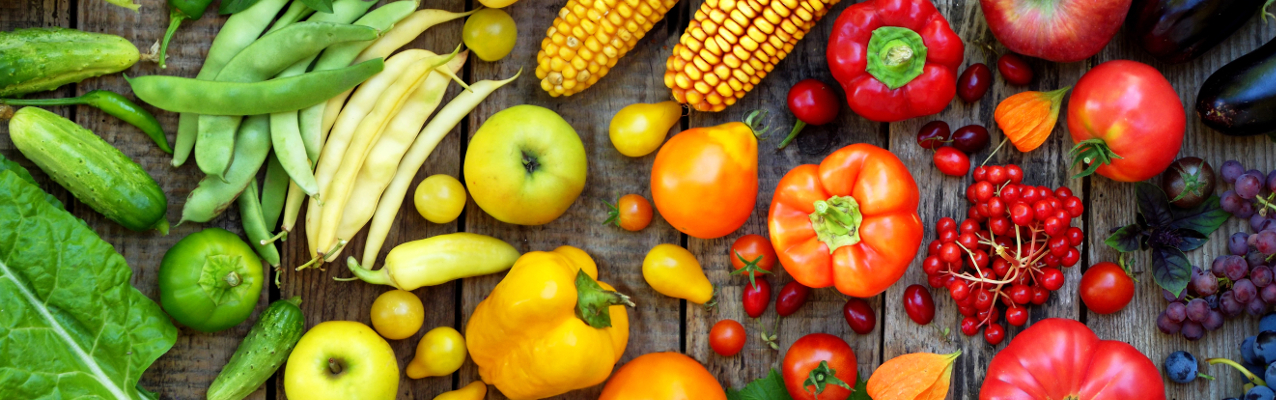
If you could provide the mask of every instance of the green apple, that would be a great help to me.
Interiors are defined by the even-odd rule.
[[[523,225],[539,225],[547,223],[561,216],[577,198],[585,186],[587,165],[584,147],[575,130],[558,114],[546,108],[532,105],[518,105],[501,111],[488,118],[470,140],[464,163],[464,175],[469,192],[480,208],[500,221]]]
[[[289,399],[322,400],[394,400],[398,394],[399,374],[397,359],[390,345],[367,325],[351,321],[327,321],[319,324],[309,330],[300,340],[289,357],[284,375],[285,393]]]

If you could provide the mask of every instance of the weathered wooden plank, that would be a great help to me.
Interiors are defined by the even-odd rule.
[[[330,320],[352,320],[371,325],[370,312],[372,302],[381,294],[393,288],[359,282],[336,282],[332,278],[352,276],[345,266],[345,256],[361,257],[368,232],[366,228],[351,240],[339,262],[327,264],[325,271],[310,270],[295,272],[291,268],[305,263],[309,257],[303,224],[299,223],[300,228],[281,248],[284,268],[282,298],[301,294],[308,327]],[[389,341],[399,360],[400,371],[399,398],[429,398],[453,389],[453,376],[411,379],[406,376],[406,365],[414,358],[416,347],[424,333],[438,326],[455,326],[457,320],[454,306],[460,282],[451,282],[436,286],[420,288],[412,292],[420,297],[426,308],[424,324],[418,334],[406,339]],[[459,223],[437,224],[428,222],[415,211],[410,190],[381,251],[382,258],[394,245],[457,231]],[[459,177],[462,128],[458,127],[439,144],[419,171],[412,187],[429,175],[444,174]],[[454,20],[431,28],[403,48],[421,48],[440,53],[448,53],[460,43],[462,20]],[[465,0],[437,0],[428,2],[422,7],[458,11],[465,10]],[[276,399],[286,399],[281,372],[275,381]],[[445,101],[460,93],[459,85],[450,85]],[[304,211],[299,220],[305,220]]]
[[[984,161],[1003,138],[993,119],[993,112],[1000,100],[1026,90],[1051,90],[1072,84],[1085,69],[1085,63],[1057,64],[1034,59],[1029,61],[1036,73],[1034,81],[1026,87],[1009,85],[996,72],[996,56],[1009,51],[1002,46],[995,47],[996,55],[981,47],[983,43],[995,43],[976,1],[935,1],[953,28],[967,43],[962,71],[971,64],[982,62],[994,69],[995,81],[988,94],[972,105],[955,98],[948,109],[935,116],[912,119],[890,125],[890,149],[907,164],[923,192],[920,212],[926,235],[915,261],[901,281],[889,289],[885,296],[885,326],[883,358],[888,359],[911,352],[949,353],[960,349],[964,354],[956,361],[950,397],[954,399],[977,399],[981,382],[990,359],[1023,328],[1008,327],[1003,317],[999,322],[1008,329],[1002,345],[990,347],[981,334],[969,337],[962,335],[959,328],[962,317],[946,289],[929,288],[936,303],[936,319],[928,326],[918,326],[905,313],[902,301],[904,290],[911,284],[929,285],[920,264],[926,256],[926,245],[937,237],[933,226],[940,218],[951,217],[959,223],[965,219],[969,204],[965,199],[965,188],[974,182],[969,176],[960,178],[943,175],[933,166],[933,152],[916,145],[916,135],[923,124],[935,120],[942,120],[948,123],[953,131],[970,124],[984,125],[992,134],[990,147],[970,156],[972,168]],[[1041,148],[1029,153],[1021,153],[1008,143],[988,164],[1017,164],[1025,171],[1024,184],[1055,186],[1068,185],[1078,197],[1083,197],[1081,180],[1068,180],[1066,153],[1071,144],[1061,123]],[[1078,318],[1075,284],[1080,278],[1080,268],[1064,268],[1068,283],[1041,306],[1030,306],[1030,323],[1050,317]],[[951,331],[946,340],[942,333],[944,327]],[[1073,219],[1073,225],[1081,225],[1082,219]]]
[[[1225,160],[1234,159],[1249,167],[1265,171],[1276,168],[1276,151],[1265,137],[1236,138],[1225,136],[1204,126],[1195,112],[1195,101],[1201,83],[1218,68],[1264,44],[1276,30],[1271,24],[1263,24],[1256,16],[1223,43],[1196,60],[1176,65],[1158,63],[1122,33],[1096,59],[1096,63],[1116,59],[1129,59],[1150,64],[1162,72],[1179,94],[1187,114],[1187,130],[1179,157],[1196,156],[1206,160],[1217,169]],[[1201,341],[1190,342],[1177,335],[1165,335],[1156,328],[1156,319],[1166,305],[1151,273],[1147,252],[1141,252],[1125,260],[1138,274],[1134,301],[1122,311],[1109,315],[1088,312],[1086,322],[1100,337],[1128,342],[1144,352],[1159,366],[1170,353],[1181,350],[1190,352],[1200,359],[1211,357],[1225,357],[1239,360],[1238,345],[1246,337],[1257,333],[1257,318],[1245,315],[1227,321],[1221,329],[1207,333]],[[1103,243],[1110,230],[1134,221],[1137,210],[1134,185],[1120,183],[1096,175],[1090,179],[1088,237],[1090,262],[1117,261],[1117,253]],[[1243,379],[1237,372],[1207,367],[1204,371],[1215,376],[1218,381],[1181,385],[1166,381],[1167,396],[1174,399],[1241,397]],[[1233,218],[1214,234],[1205,246],[1187,254],[1193,265],[1209,268],[1215,256],[1227,254],[1227,238],[1234,232],[1251,232],[1248,221]],[[1232,187],[1219,180],[1218,194]],[[1159,184],[1159,176],[1152,181]]]
[[[680,301],[657,294],[643,280],[640,267],[647,250],[660,243],[678,243],[680,235],[659,217],[644,231],[634,233],[600,223],[607,217],[604,201],[613,202],[623,194],[638,193],[649,199],[648,178],[653,155],[635,159],[621,156],[610,143],[606,129],[613,114],[622,107],[637,102],[658,102],[669,98],[662,82],[665,54],[673,39],[667,32],[668,21],[659,22],[609,73],[591,88],[570,97],[553,98],[543,91],[534,73],[540,43],[563,1],[541,2],[522,1],[505,8],[518,22],[519,38],[514,51],[505,59],[491,63],[479,61],[472,64],[471,81],[507,78],[522,68],[524,75],[490,97],[469,116],[470,136],[494,113],[513,105],[532,104],[547,107],[557,112],[574,127],[584,144],[588,161],[588,178],[583,194],[563,216],[546,225],[523,227],[499,222],[484,212],[471,200],[466,208],[464,230],[504,239],[523,251],[548,251],[562,245],[576,246],[590,254],[598,264],[600,280],[610,283],[620,292],[628,294],[638,306],[629,312],[630,338],[622,363],[642,354],[663,351],[680,351]],[[484,299],[505,274],[466,279],[463,286],[462,317],[466,321],[477,304]],[[601,393],[601,385],[557,397],[568,399],[594,399]],[[478,378],[477,368],[468,360],[458,383],[463,385]],[[488,399],[504,399],[498,390],[489,390]]]
[[[835,88],[839,87],[829,71],[825,58],[827,41],[837,16],[853,1],[843,1],[832,9],[775,69],[736,104],[719,113],[693,112],[690,117],[690,127],[709,127],[742,119],[753,109],[769,110],[771,131],[759,143],[759,191],[755,209],[747,223],[739,230],[720,239],[706,240],[688,237],[687,246],[698,258],[711,280],[719,290],[717,307],[711,311],[689,304],[686,312],[687,340],[686,353],[701,361],[727,387],[741,387],[753,380],[766,376],[770,368],[778,369],[789,346],[804,335],[819,332],[833,334],[847,340],[856,354],[860,373],[867,374],[880,363],[880,345],[883,321],[868,335],[856,335],[840,313],[848,297],[831,288],[815,289],[807,303],[800,311],[782,320],[779,325],[781,351],[774,351],[759,339],[762,331],[774,332],[776,316],[773,305],[756,322],[746,315],[741,302],[743,291],[750,285],[746,277],[728,275],[733,271],[729,256],[730,246],[738,238],[746,234],[768,235],[767,222],[769,207],[778,182],[792,168],[802,164],[817,164],[832,151],[853,143],[868,143],[885,147],[884,125],[857,116],[844,106],[837,120],[824,126],[807,126],[795,141],[783,150],[775,150],[796,121],[787,108],[787,92],[798,81],[809,78],[819,79]],[[711,327],[721,319],[734,319],[745,325],[748,333],[745,350],[735,357],[722,357],[710,349],[708,340]],[[775,273],[769,277],[774,295],[793,278],[777,265]],[[868,300],[875,310],[881,310],[880,296]],[[694,13],[702,2],[695,1],[690,11]],[[660,59],[668,58],[668,52],[663,52]]]

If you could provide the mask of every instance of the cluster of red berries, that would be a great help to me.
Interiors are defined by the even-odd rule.
[[[1065,278],[1059,267],[1074,267],[1080,260],[1079,246],[1083,241],[1083,230],[1071,225],[1073,219],[1082,215],[1084,205],[1066,186],[1055,189],[1022,184],[1023,170],[1015,165],[978,167],[973,172],[974,182],[966,189],[966,198],[971,204],[966,219],[959,224],[947,216],[936,223],[937,239],[930,242],[923,267],[931,287],[946,288],[964,316],[960,328],[964,335],[973,336],[983,327],[986,342],[996,345],[1005,339],[1005,328],[999,321],[1004,312],[1005,322],[1013,326],[1023,326],[1029,317],[1025,305],[1046,303],[1051,292],[1063,286]]]

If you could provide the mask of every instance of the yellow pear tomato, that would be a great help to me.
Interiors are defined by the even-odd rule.
[[[712,306],[712,302],[714,295],[714,288],[704,273],[700,264],[691,252],[680,246],[669,244],[660,244],[651,249],[647,254],[643,262],[642,272],[644,278],[649,285],[659,293],[672,297],[685,299],[694,303]]]
[[[466,190],[457,179],[449,175],[437,174],[426,178],[417,187],[414,193],[414,204],[418,212],[428,221],[440,224],[449,223],[457,219],[465,206],[467,197]]]
[[[372,325],[380,335],[388,339],[397,340],[410,337],[418,332],[424,321],[424,307],[420,299],[413,293],[401,290],[393,290],[384,293],[377,298],[372,305],[371,314]]]
[[[487,392],[487,387],[481,380],[477,380],[459,389],[443,393],[433,398],[433,400],[483,400]]]
[[[415,357],[407,366],[406,373],[409,378],[418,379],[428,377],[449,375],[459,370],[467,355],[465,339],[458,331],[451,327],[443,326],[428,331],[422,338],[417,347]]]
[[[618,111],[612,119],[609,128],[609,136],[612,143],[621,154],[631,157],[641,157],[653,152],[661,146],[669,130],[680,120],[682,113],[682,105],[675,101],[667,101],[659,103],[638,103],[627,106]]]

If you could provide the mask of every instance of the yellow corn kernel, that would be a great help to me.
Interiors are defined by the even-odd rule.
[[[603,77],[618,60],[634,47],[637,43],[678,0],[569,0],[560,10],[547,32],[537,56],[536,76],[541,80],[541,88],[552,96],[571,95],[586,89]],[[666,85],[677,85],[678,73],[669,73],[675,65],[668,61],[665,79]],[[689,61],[698,50],[686,53]],[[686,86],[691,87],[692,82],[688,80]]]

